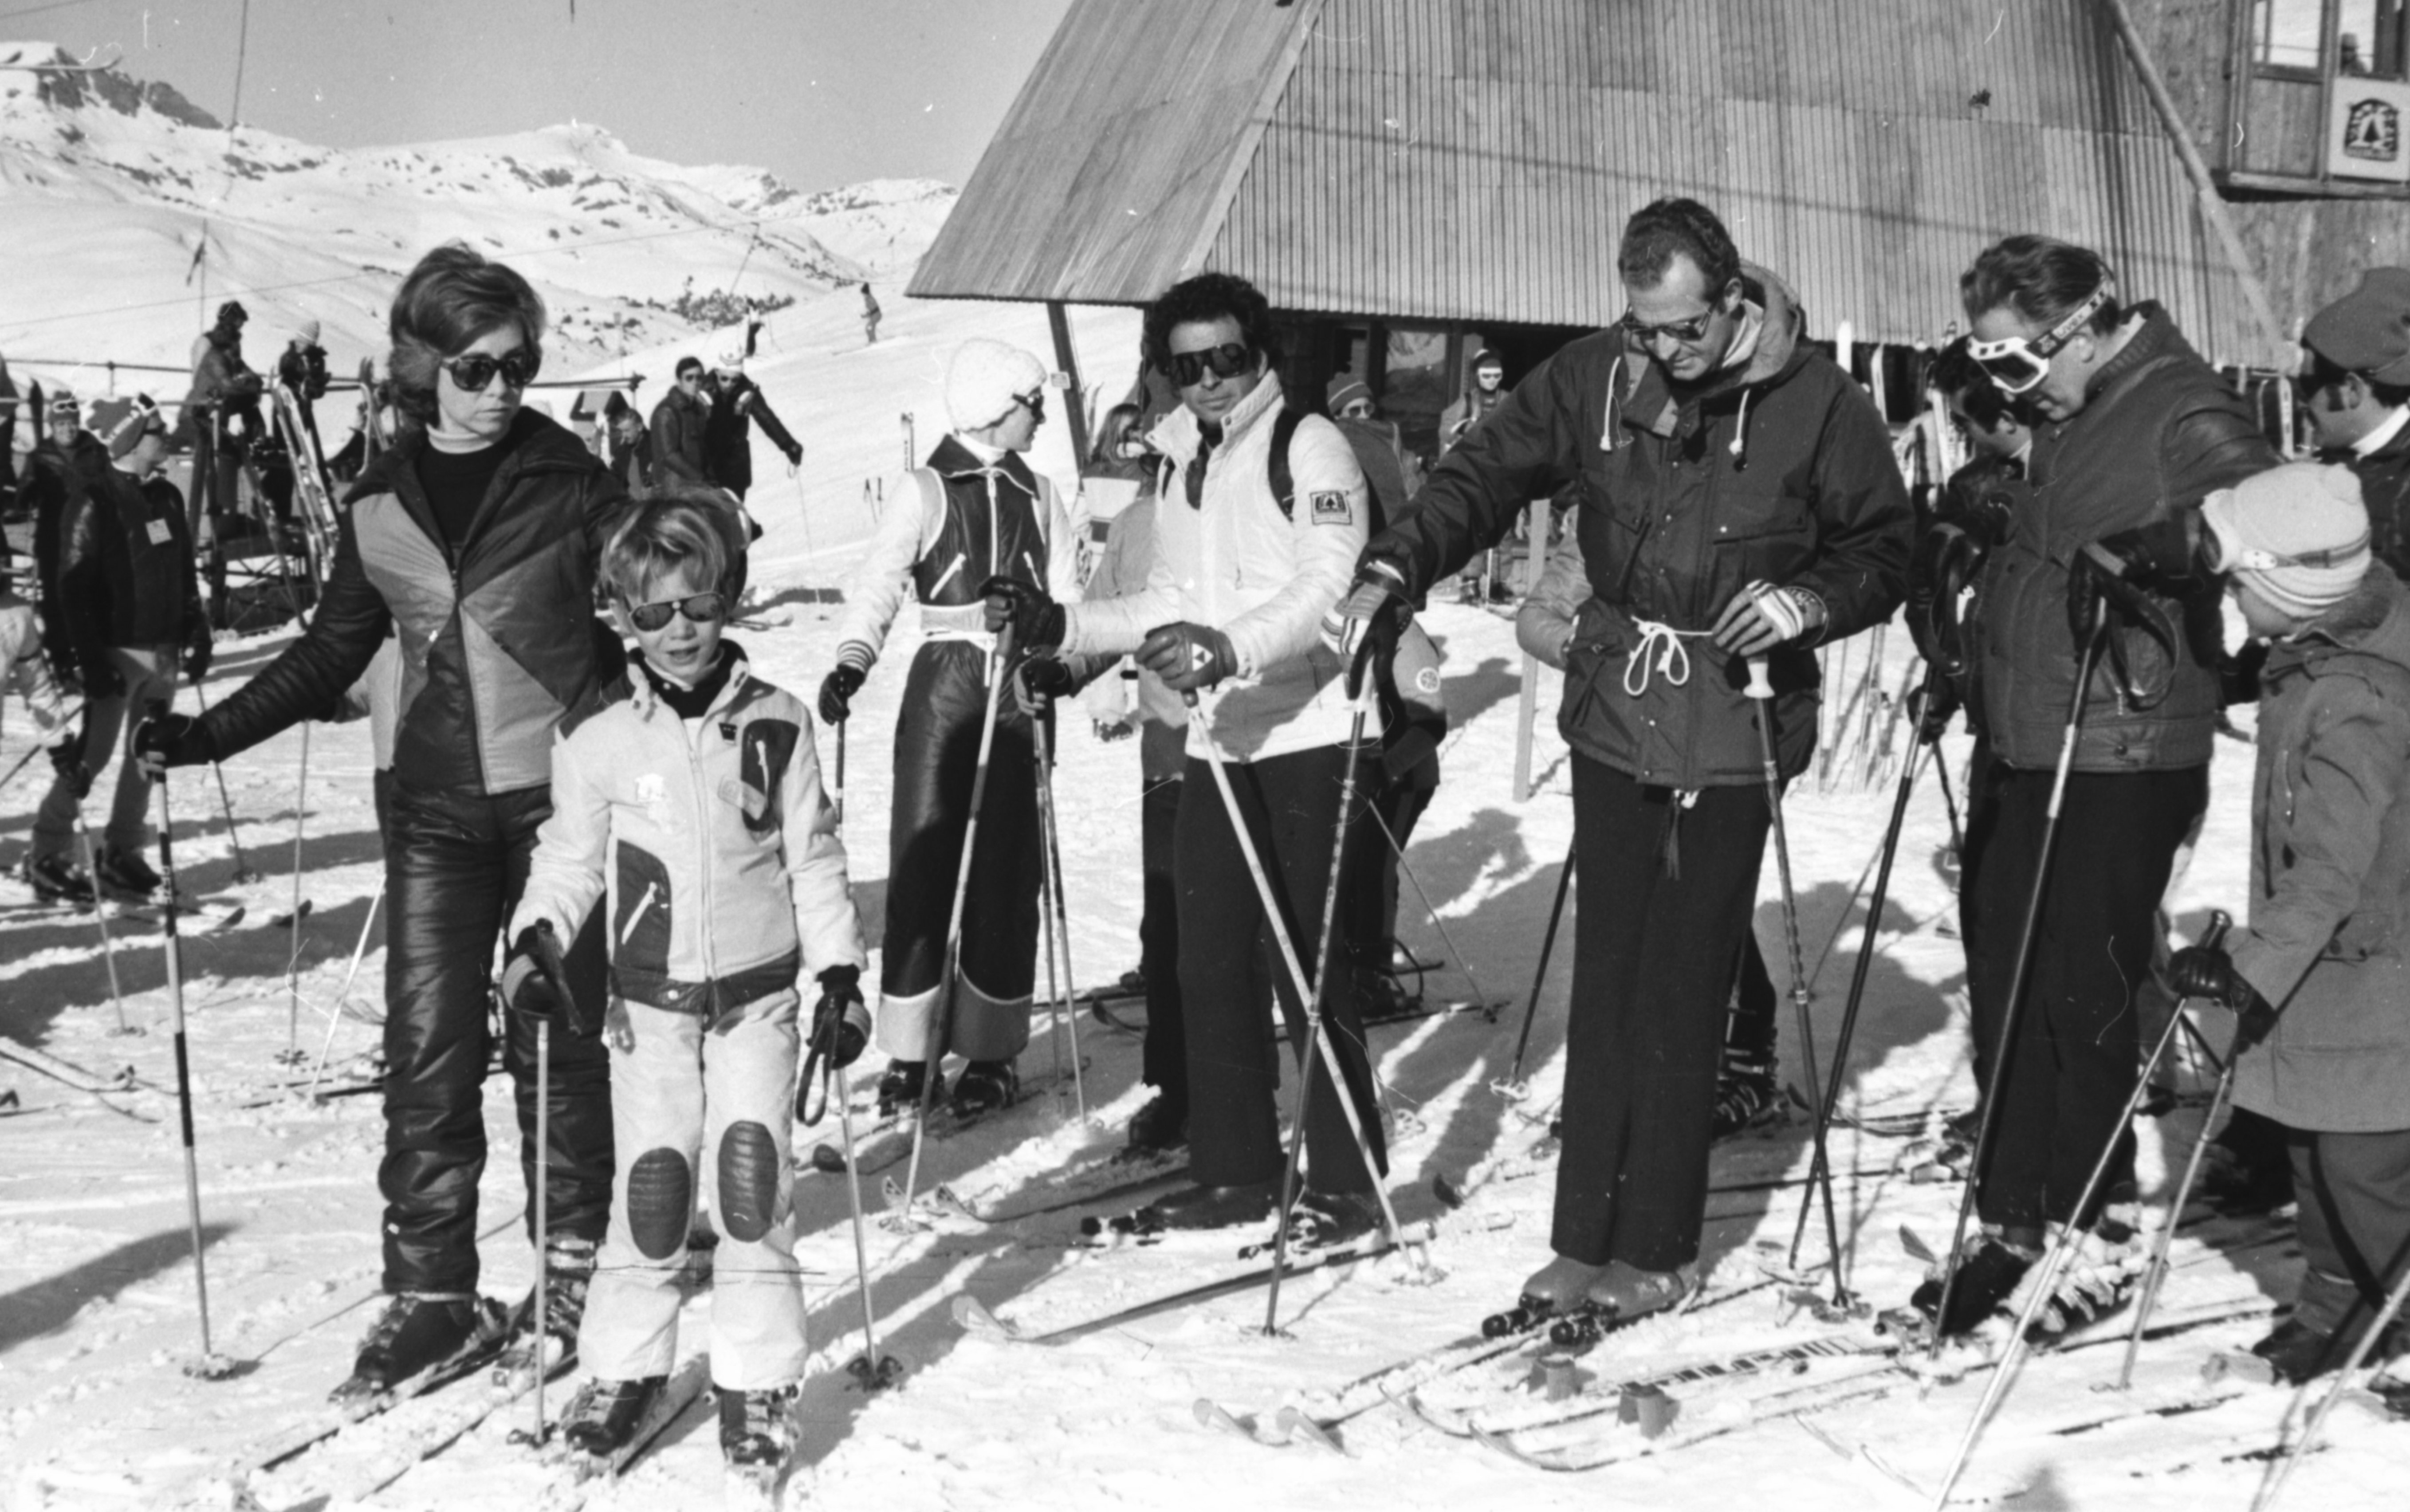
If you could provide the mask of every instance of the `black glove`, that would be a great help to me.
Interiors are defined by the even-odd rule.
[[[804,452],[803,446],[799,443],[790,443],[785,452],[791,467],[799,467]]]
[[[196,685],[205,679],[213,661],[213,639],[205,625],[196,631],[186,646],[182,661],[182,669],[189,681]]]
[[[1025,580],[1002,576],[991,577],[980,589],[985,601],[985,626],[992,632],[1000,632],[1009,624],[1016,647],[1030,653],[1049,653],[1063,645],[1067,628],[1065,609],[1041,588]]]
[[[1172,691],[1187,693],[1209,688],[1237,671],[1236,655],[1227,637],[1219,630],[1188,622],[1178,622],[1152,630],[1135,654],[1140,665],[1158,676]]]
[[[1015,675],[1024,694],[1033,700],[1067,696],[1077,691],[1077,680],[1069,667],[1058,659],[1048,657],[1034,657],[1021,663]]]
[[[1953,520],[1935,520],[1920,534],[1912,556],[1907,598],[1909,630],[1921,657],[1952,675],[1964,670],[1966,657],[1963,629],[1958,620],[1963,591],[1980,571],[1988,549],[1979,539]]]
[[[2125,580],[2167,592],[2183,592],[2195,589],[2215,575],[2203,561],[2196,530],[2197,512],[2186,510],[2172,514],[2169,518],[2103,537],[2098,544],[2123,564]]]
[[[2168,968],[2169,984],[2181,996],[2207,998],[2225,1006],[2239,1017],[2231,1053],[2239,1053],[2262,1041],[2276,1025],[2277,1012],[2249,981],[2234,969],[2229,956],[2221,947],[2199,944],[2174,952]]]
[[[1920,743],[1930,745],[1938,741],[1946,731],[1951,720],[1961,706],[1961,700],[1954,685],[1947,677],[1933,677],[1909,694],[1909,713],[1914,724],[1915,737]]]
[[[195,717],[163,710],[141,720],[133,737],[134,756],[147,776],[156,781],[167,768],[206,763],[218,759],[214,741],[202,722]]]
[[[2110,555],[2102,545],[2096,543],[2078,549],[2069,563],[2067,607],[2069,629],[2079,650],[2088,644],[2105,615],[2120,615],[2130,623],[2139,624],[2151,620],[2156,613],[2147,597],[2125,574],[2125,563]]]
[[[568,995],[544,966],[542,936],[550,932],[548,924],[537,923],[521,930],[513,944],[501,984],[504,1003],[513,1011],[530,1019],[551,1019],[558,1023],[567,1023]]]
[[[79,802],[89,796],[94,775],[82,763],[82,740],[80,735],[70,734],[49,749],[49,758],[59,778],[67,785]]]
[[[866,674],[862,667],[849,663],[840,663],[824,679],[818,698],[818,711],[824,723],[842,723],[849,717],[849,699],[864,684]]]
[[[860,970],[852,966],[834,966],[818,974],[822,992],[814,1011],[811,1034],[812,1046],[835,1069],[848,1068],[858,1060],[867,1046],[871,1025],[864,997],[859,988]]]
[[[2271,649],[2268,642],[2253,640],[2247,642],[2238,650],[2221,659],[2217,670],[2220,685],[2221,706],[2229,707],[2239,704],[2257,703],[2261,695],[2261,674]]]

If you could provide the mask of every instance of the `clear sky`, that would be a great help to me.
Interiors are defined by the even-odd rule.
[[[636,152],[686,164],[741,163],[764,166],[806,191],[879,177],[925,177],[963,183],[1071,0],[250,0],[247,57],[241,80],[241,122],[311,142],[345,147],[505,134],[575,119],[606,126]],[[241,0],[0,0],[0,38],[122,48],[126,73],[167,81],[222,120],[234,111]]]

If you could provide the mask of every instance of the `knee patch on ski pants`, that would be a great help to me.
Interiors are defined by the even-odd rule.
[[[771,1134],[763,1125],[750,1120],[736,1122],[724,1130],[718,1154],[718,1192],[720,1221],[730,1237],[741,1243],[757,1243],[769,1231],[775,1217],[779,1172],[779,1157]]]
[[[642,1255],[651,1260],[664,1260],[677,1253],[687,1242],[692,1212],[692,1174],[685,1156],[675,1150],[660,1146],[640,1156],[630,1169],[626,1189],[627,1222],[633,1243]]]

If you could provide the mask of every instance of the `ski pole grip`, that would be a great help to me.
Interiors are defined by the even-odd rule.
[[[602,1030],[601,1022],[588,1016],[583,1010],[572,989],[561,945],[549,921],[539,921],[535,926],[533,947],[538,967],[544,973],[564,1010],[565,1026],[581,1039],[593,1039]]]
[[[1745,689],[1746,695],[1753,700],[1772,699],[1775,691],[1767,676],[1768,661],[1764,656],[1747,658],[1749,679]]]
[[[2201,945],[2213,949],[2220,948],[2233,923],[2230,914],[2222,909],[2214,909],[2211,914],[2209,926],[2202,937]]]

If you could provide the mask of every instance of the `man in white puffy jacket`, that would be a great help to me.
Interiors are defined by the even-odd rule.
[[[990,622],[1013,621],[1018,642],[1041,656],[1135,653],[1177,691],[1200,695],[1190,727],[1175,846],[1193,1186],[1152,1204],[1149,1219],[1175,1228],[1260,1222],[1277,1207],[1283,1165],[1276,1113],[1277,1067],[1262,1016],[1265,998],[1276,991],[1294,1054],[1305,1046],[1303,1017],[1206,760],[1209,738],[1231,763],[1229,776],[1293,941],[1313,968],[1352,723],[1342,662],[1320,640],[1319,622],[1343,594],[1367,530],[1367,488],[1350,445],[1333,424],[1315,415],[1284,419],[1275,331],[1265,298],[1243,279],[1208,273],[1175,285],[1146,312],[1146,360],[1171,378],[1183,403],[1150,436],[1171,467],[1156,522],[1158,550],[1145,589],[1123,598],[1065,605],[1026,590],[990,594]],[[1319,1086],[1308,1120],[1309,1180],[1328,1229],[1362,1231],[1374,1222],[1373,1183],[1328,1084]],[[1380,1155],[1378,1120],[1345,952],[1333,952],[1324,1010],[1361,1120]],[[1290,486],[1285,504],[1274,485],[1276,431],[1284,435]],[[1047,682],[1041,661],[1025,679]]]

